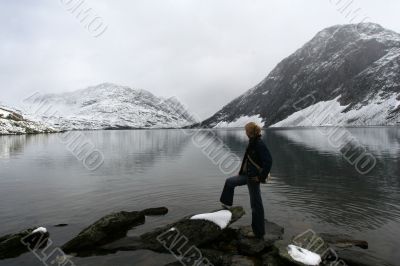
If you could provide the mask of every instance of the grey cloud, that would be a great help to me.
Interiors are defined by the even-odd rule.
[[[0,1],[0,57],[0,81],[3,87],[0,101],[15,104],[35,91],[56,92],[75,90],[107,81],[137,88],[147,89],[159,96],[176,96],[202,118],[209,116],[231,100],[262,80],[278,62],[300,47],[322,29],[331,25],[348,23],[348,19],[336,9],[337,0],[250,0],[144,0],[128,1],[86,0],[86,5],[93,8],[109,26],[106,32],[98,38],[93,38],[71,14],[66,12],[59,0],[43,0],[33,1]],[[375,22],[396,31],[400,32],[397,12],[400,8],[400,2],[393,0],[384,1],[360,0],[353,3]]]

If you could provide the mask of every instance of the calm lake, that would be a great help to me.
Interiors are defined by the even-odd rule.
[[[89,171],[74,155],[62,141],[60,135],[0,136],[0,236],[37,225],[48,227],[54,245],[61,245],[97,219],[111,212],[123,210],[132,211],[150,207],[167,206],[170,211],[167,216],[147,218],[146,224],[130,231],[128,235],[138,235],[145,231],[191,214],[211,211],[219,207],[219,197],[227,174],[223,173],[215,163],[207,157],[191,136],[180,130],[122,130],[75,132],[85,136],[104,156],[104,163],[96,171]],[[362,175],[345,157],[336,142],[332,143],[326,129],[268,129],[263,132],[263,137],[271,152],[274,160],[271,182],[261,188],[267,218],[285,227],[285,237],[289,238],[310,228],[318,232],[344,233],[369,241],[370,247],[367,253],[399,266],[400,228],[400,128],[382,128],[346,128],[346,132],[377,161],[371,172]],[[72,259],[76,265],[162,265],[175,260],[171,255],[160,255],[146,251],[120,252],[109,256]],[[227,151],[242,157],[248,141],[243,130],[216,130],[212,133],[202,132],[204,138],[219,138],[226,146]],[[251,219],[247,186],[236,189],[235,204],[245,206],[247,213],[237,224],[249,224]],[[26,254],[16,259],[0,261],[0,265],[43,265],[33,254]],[[68,223],[67,227],[52,227],[61,223]]]

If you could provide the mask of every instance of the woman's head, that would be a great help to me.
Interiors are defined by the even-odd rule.
[[[249,138],[253,138],[261,136],[261,127],[256,124],[257,123],[251,122],[247,124],[246,124],[245,128],[246,132],[246,134]]]

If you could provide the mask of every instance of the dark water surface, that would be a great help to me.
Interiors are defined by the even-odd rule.
[[[97,219],[113,211],[126,210],[140,210],[147,207],[166,206],[171,210],[167,216],[147,219],[146,224],[130,231],[128,235],[135,235],[193,213],[207,212],[220,206],[218,201],[226,175],[192,142],[192,138],[179,130],[130,130],[124,131],[92,131],[83,133],[104,155],[104,164],[95,171],[88,171],[62,143],[58,135],[0,136],[0,236],[37,225],[44,226],[50,230],[52,241],[57,245],[61,245]],[[400,128],[348,128],[351,134],[376,160],[376,165],[372,171],[364,175],[358,172],[320,129],[270,129],[265,131],[263,136],[273,155],[272,182],[263,186],[262,192],[267,218],[284,226],[287,238],[309,229],[321,232],[344,233],[366,240],[370,243],[369,254],[382,258],[394,265],[399,265],[400,227]],[[159,255],[146,251],[116,253],[109,256],[73,259],[75,265],[162,265],[175,259],[170,255]],[[232,152],[241,158],[248,143],[243,130],[213,130]],[[236,190],[235,204],[243,205],[248,213],[238,224],[250,223],[250,211],[247,187],[241,187]],[[0,261],[0,265],[44,265],[30,253],[15,259]],[[67,223],[67,227],[55,228],[51,225]]]

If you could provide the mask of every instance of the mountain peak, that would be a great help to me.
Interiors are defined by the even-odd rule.
[[[307,117],[301,117],[293,118],[289,124],[285,123],[280,125],[321,125],[326,124],[353,125],[370,125],[395,124],[400,122],[400,115],[398,102],[400,89],[400,34],[386,29],[375,23],[361,23],[359,24],[337,25],[323,30],[297,51],[279,63],[264,80],[252,89],[235,99],[214,115],[202,123],[203,126],[212,127],[221,124],[234,124],[243,117],[261,117],[263,122],[267,126],[271,126],[289,117],[293,114],[309,107],[307,116],[316,118],[307,122]],[[336,108],[331,110],[335,115],[334,121],[328,123],[317,115],[313,116],[313,110],[321,115],[327,115],[321,108],[329,108]]]
[[[148,91],[140,89],[133,89],[127,86],[122,86],[111,83],[103,83],[98,85],[89,87],[76,91],[59,94],[51,94],[41,95],[27,101],[26,110],[25,112],[33,118],[50,124],[57,128],[69,130],[72,129],[93,129],[116,128],[176,128],[186,126],[195,122],[187,112],[181,113],[174,107],[182,105],[175,99],[174,104],[154,95]],[[49,109],[52,111],[45,113]]]

